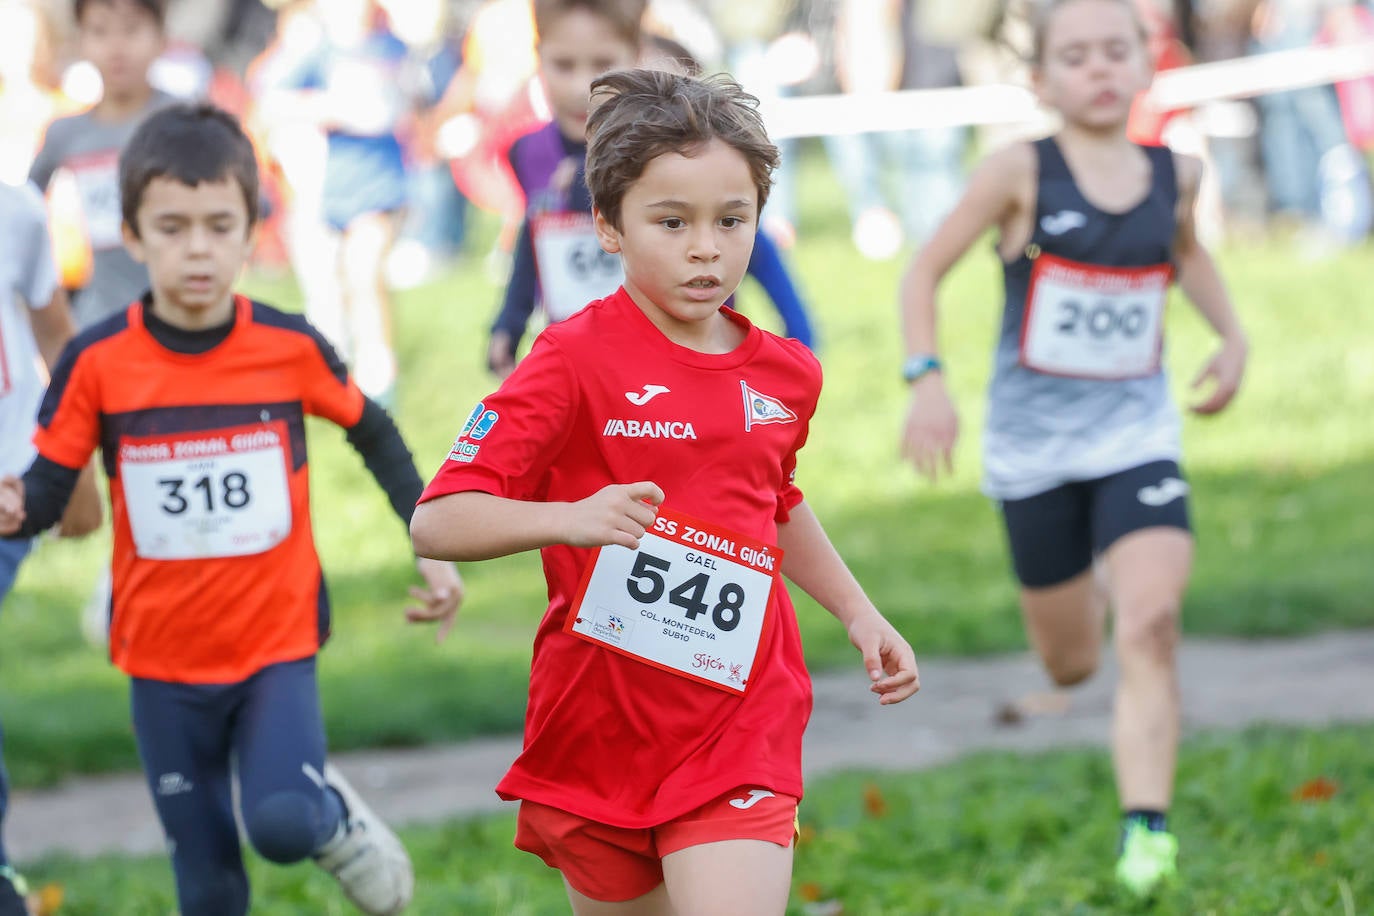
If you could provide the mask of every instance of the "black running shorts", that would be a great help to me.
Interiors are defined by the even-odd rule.
[[[1118,538],[1135,531],[1159,526],[1191,530],[1188,508],[1188,485],[1175,461],[1156,461],[1101,478],[1071,482],[1028,498],[1001,501],[1015,574],[1024,587],[1039,588],[1060,584],[1089,569],[1095,556],[1104,553]]]

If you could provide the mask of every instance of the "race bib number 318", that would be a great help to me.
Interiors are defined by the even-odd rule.
[[[209,431],[123,439],[119,445],[118,468],[136,551],[141,558],[160,560],[201,559],[249,555],[264,552],[285,540],[291,529],[292,514],[286,464],[289,445],[284,424],[274,423]]]
[[[641,540],[638,550],[615,546],[600,547],[581,586],[565,625],[565,631],[656,667],[739,695],[746,692],[783,554],[777,548],[661,507],[653,527]]]

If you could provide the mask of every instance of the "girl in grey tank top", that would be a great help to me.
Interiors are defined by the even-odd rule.
[[[1162,367],[1165,298],[1174,279],[1219,336],[1220,346],[1198,379],[1210,383],[1192,410],[1212,414],[1229,404],[1243,375],[1248,345],[1211,258],[1194,237],[1191,211],[1202,169],[1196,160],[1130,142],[1126,129],[1132,102],[1151,82],[1144,35],[1131,0],[1043,0],[1035,25],[1032,73],[1040,100],[1063,115],[1057,136],[996,151],[974,174],[962,199],[908,268],[901,291],[907,359],[902,372],[912,391],[902,451],[931,480],[951,469],[958,416],[941,377],[936,330],[936,293],[940,280],[990,227],[997,226],[1006,300],[995,357],[984,446],[984,491],[1000,501],[1029,638],[1055,683],[1064,688],[1093,675],[1105,640],[1104,604],[1113,614],[1113,644],[1120,664],[1111,744],[1123,821],[1115,871],[1118,882],[1130,895],[1147,896],[1177,873],[1178,841],[1167,829],[1181,716],[1176,663],[1180,610],[1193,555],[1184,479],[1178,466],[1179,422]]]
[[[1172,246],[1178,195],[1172,153],[1163,147],[1141,147],[1152,167],[1148,195],[1124,212],[1108,212],[1093,205],[1080,191],[1053,137],[1034,143],[1038,169],[1036,201],[1030,241],[1013,260],[1003,262],[1005,304],[997,347],[983,448],[985,493],[997,499],[1019,499],[1049,490],[1065,482],[1102,477],[1150,461],[1179,459],[1179,421],[1158,359],[1117,379],[1089,364],[1073,371],[1071,351],[1048,371],[1028,365],[1026,309],[1034,264],[1049,255],[1080,264],[1119,268],[1172,267]],[[1041,298],[1039,307],[1053,312],[1042,323],[1049,346],[1090,347],[1107,359],[1114,344],[1140,342],[1153,329],[1143,309],[1162,306],[1162,294],[1146,305],[1143,291],[1118,300],[1076,288],[1052,298]]]

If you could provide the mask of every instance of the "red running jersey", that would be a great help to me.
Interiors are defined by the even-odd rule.
[[[777,544],[777,524],[804,498],[791,479],[821,388],[821,367],[806,346],[760,330],[729,308],[721,312],[746,332],[744,343],[726,355],[705,354],[675,345],[648,320],[623,289],[542,332],[532,350],[498,391],[480,403],[420,501],[464,491],[479,491],[514,499],[553,502],[581,500],[608,485],[651,480],[664,490],[666,507],[767,544]],[[742,697],[684,677],[563,632],[570,607],[594,551],[559,545],[541,550],[550,600],[535,639],[523,752],[496,789],[504,799],[528,799],[618,827],[639,828],[663,823],[743,784],[801,797],[801,738],[811,711],[811,689],[793,606],[781,581],[775,584],[748,687]]]

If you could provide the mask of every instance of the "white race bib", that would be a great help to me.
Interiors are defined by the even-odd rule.
[[[285,540],[291,530],[292,512],[287,477],[288,434],[282,422],[202,432],[121,439],[117,466],[138,557],[155,560],[207,559],[263,553]]]
[[[543,305],[551,322],[560,321],[579,311],[590,302],[610,295],[622,284],[624,277],[620,256],[603,251],[595,233],[591,214],[571,212],[538,213],[531,218],[531,232]]]
[[[78,157],[66,163],[75,178],[90,244],[93,250],[106,250],[121,247],[123,243],[121,231],[122,216],[118,178],[118,150],[110,150]]]
[[[1041,253],[1034,261],[1022,324],[1020,364],[1038,372],[1076,378],[1112,380],[1149,376],[1158,371],[1162,344],[1164,310],[1173,268],[1167,263],[1138,268],[1118,268],[1084,264]]]
[[[564,631],[664,670],[740,695],[746,691],[783,555],[774,547],[661,507],[652,529],[644,535],[637,550],[616,546],[600,547],[572,605]]]

